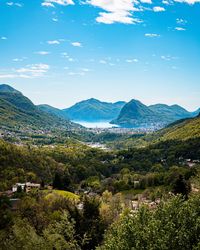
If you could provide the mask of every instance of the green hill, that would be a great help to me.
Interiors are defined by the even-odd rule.
[[[38,105],[38,108],[43,111],[52,115],[55,115],[59,117],[64,119],[69,120],[64,111],[59,109],[46,104],[40,104],[42,105]]]
[[[5,126],[8,128],[13,128],[14,126],[25,127],[40,128],[42,129],[47,128],[60,127],[67,128],[71,128],[77,126],[72,123],[49,113],[42,111],[36,106],[26,97],[21,93],[8,85],[2,84],[0,87],[0,126]]]
[[[159,140],[186,140],[196,138],[200,138],[200,116],[197,117],[189,119],[185,119],[172,124],[166,128],[161,130],[157,132],[156,137],[159,137]]]
[[[83,101],[77,103],[71,107],[62,111],[64,111],[66,115],[70,120],[83,121],[91,121],[89,122],[96,121],[111,120],[115,118],[119,115],[121,109],[125,104],[126,103],[121,101],[114,103],[102,102],[96,99],[92,98],[91,99]]]

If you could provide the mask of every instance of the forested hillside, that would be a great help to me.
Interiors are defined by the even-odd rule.
[[[43,129],[49,129],[54,127],[59,128],[64,128],[62,127],[69,128],[77,127],[79,126],[74,124],[69,121],[64,120],[53,114],[48,113],[41,110],[36,106],[26,97],[21,93],[8,85],[2,84],[4,85],[0,85],[0,126],[6,126],[6,128],[12,128],[16,127],[25,128],[30,127],[28,128]]]

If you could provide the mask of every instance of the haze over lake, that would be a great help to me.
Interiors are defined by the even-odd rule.
[[[109,121],[104,121],[94,122],[78,121],[72,121],[79,124],[87,128],[107,128],[118,127],[117,125],[111,124],[110,125]]]

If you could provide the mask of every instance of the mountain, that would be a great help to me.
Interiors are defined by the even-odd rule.
[[[79,121],[91,121],[89,122],[96,121],[111,120],[115,118],[119,115],[121,109],[125,104],[125,102],[121,101],[114,103],[102,102],[96,99],[92,98],[91,99],[82,101],[77,103],[71,107],[63,110],[65,114],[69,119]]]
[[[200,113],[200,108],[196,110],[197,111],[192,112],[192,114],[194,117],[199,115]]]
[[[198,111],[194,112],[190,112],[178,105],[173,105],[169,106],[165,104],[158,104],[147,106],[140,102],[141,101],[135,100],[133,99],[123,107],[117,119],[113,120],[112,123],[117,124],[123,127],[152,127],[156,128],[163,127],[178,120],[186,118],[190,118],[196,116]]]
[[[61,127],[70,128],[77,125],[62,119],[56,116],[40,110],[37,106],[36,106],[26,97],[20,92],[6,84],[2,84],[0,87],[0,126],[4,126],[12,128],[16,126],[20,127],[45,128]]]
[[[200,138],[200,113],[197,117],[180,120],[179,121],[169,125],[169,126],[161,130],[156,133],[156,137],[159,138],[159,142],[161,140],[185,140],[189,139]]]
[[[185,109],[182,107],[178,105],[173,105],[169,106],[165,104],[156,104],[154,105],[150,105],[149,108],[154,112],[158,114],[166,123],[170,123],[180,119],[191,117],[193,116],[193,114],[189,112]]]
[[[145,105],[139,101],[134,99],[132,100],[126,104],[124,106],[121,110],[121,111],[117,119],[114,120],[110,123],[121,125],[119,126],[126,127],[146,127],[151,126],[156,123],[158,123],[160,122],[159,118],[161,118],[155,112]]]
[[[0,90],[1,94],[2,92],[17,93],[22,93],[12,87],[6,84],[1,84],[0,86]]]
[[[52,115],[55,115],[59,117],[64,119],[69,120],[69,119],[66,115],[66,113],[62,110],[51,106],[46,104],[40,104],[42,105],[38,105],[38,108],[42,111],[43,111]]]

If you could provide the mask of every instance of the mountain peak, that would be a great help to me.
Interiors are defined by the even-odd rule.
[[[133,104],[132,103],[138,104],[142,104],[139,100],[135,99],[132,99],[129,103]]]
[[[5,84],[1,84],[0,87],[0,92],[4,92],[15,93],[21,93],[9,85]]]

